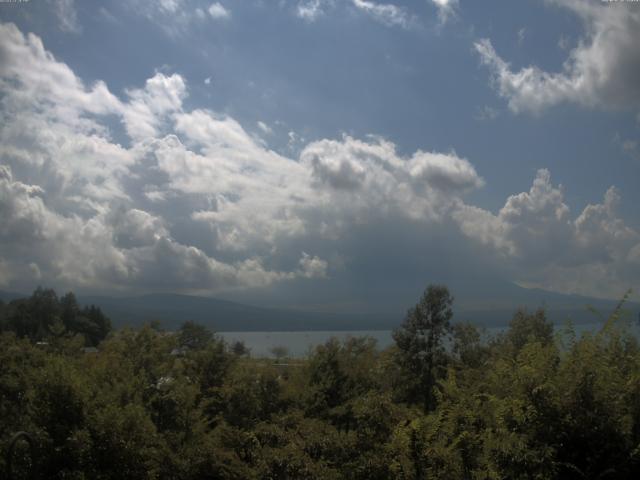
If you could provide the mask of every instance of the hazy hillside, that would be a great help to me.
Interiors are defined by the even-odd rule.
[[[150,294],[132,297],[86,296],[79,295],[78,300],[83,305],[97,304],[111,319],[114,326],[138,326],[148,321],[159,320],[165,328],[173,329],[178,327],[185,321],[190,320],[207,326],[217,331],[293,331],[316,330],[384,330],[396,328],[404,317],[405,311],[399,308],[396,314],[384,313],[333,313],[286,309],[265,308],[213,298],[173,294]],[[606,316],[618,302],[571,295],[564,295],[533,289],[525,289],[514,285],[509,294],[512,300],[506,301],[487,296],[482,305],[475,300],[472,308],[465,307],[464,298],[459,299],[462,305],[455,308],[455,320],[472,322],[477,325],[492,326],[506,325],[517,308],[524,307],[531,309],[546,307],[550,321],[559,324],[569,318],[575,323],[586,323],[597,321],[599,317],[587,308],[592,307]],[[633,319],[637,319],[640,311],[640,304],[628,302],[624,308]],[[26,295],[14,292],[0,291],[0,299],[6,302]]]
[[[167,328],[177,328],[185,321],[189,320],[206,325],[217,331],[258,331],[303,330],[370,329],[385,329],[400,322],[400,316],[395,319],[372,315],[334,314],[263,308],[212,298],[170,294],[152,294],[143,296],[124,298],[102,297],[80,297],[80,302],[84,304],[92,303],[100,306],[113,321],[115,326],[130,325],[139,325],[145,321],[158,320]]]

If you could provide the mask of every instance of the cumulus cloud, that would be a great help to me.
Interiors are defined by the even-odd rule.
[[[45,208],[40,196],[45,192],[37,186],[28,185],[18,181],[14,181],[11,169],[5,165],[0,165],[0,202],[0,211],[3,220],[0,226],[0,239],[5,242],[27,245],[33,242],[46,237],[47,231]]]
[[[310,167],[315,187],[344,191],[343,195],[354,197],[349,202],[365,201],[368,205],[375,205],[384,210],[397,212],[401,215],[425,218],[439,218],[449,204],[449,199],[458,197],[469,191],[482,186],[483,182],[469,161],[450,154],[417,151],[410,158],[403,158],[396,153],[394,144],[381,138],[371,137],[368,142],[345,136],[342,141],[324,140],[311,143],[304,148],[300,156],[302,162]]]
[[[616,207],[620,200],[619,194],[613,186],[607,191],[601,204],[588,205],[574,220],[565,201],[562,187],[552,185],[549,170],[539,170],[529,191],[510,196],[497,215],[478,207],[460,204],[453,213],[453,217],[466,235],[485,245],[489,246],[514,267],[519,280],[525,284],[564,292],[600,296],[615,296],[626,290],[635,280],[626,263],[640,243],[640,233],[627,226],[622,219],[617,217]]]
[[[106,219],[112,228],[114,243],[116,247],[129,248],[127,249],[152,245],[161,238],[170,236],[162,219],[148,213],[148,212],[134,208],[130,209],[121,207],[110,210]]]
[[[50,282],[106,288],[147,288],[160,277],[173,286],[190,290],[255,286],[305,275],[294,263],[290,272],[265,269],[261,259],[253,255],[223,263],[199,248],[175,240],[163,215],[146,211],[141,198],[158,200],[172,196],[170,183],[165,177],[172,159],[166,158],[167,165],[162,164],[161,150],[172,145],[172,135],[163,140],[163,128],[175,128],[186,90],[185,81],[178,75],[156,74],[146,82],[144,89],[128,89],[124,102],[111,94],[102,82],[88,90],[69,68],[45,51],[39,38],[33,35],[25,36],[13,25],[1,25],[0,32],[3,61],[0,72],[2,103],[0,204],[3,220],[1,235],[4,277],[19,273],[31,264],[38,265],[38,275]],[[101,120],[106,115],[120,117],[133,142],[129,149],[111,142],[108,129]],[[240,143],[251,144],[251,138],[229,120],[224,148],[230,149]],[[168,269],[159,274],[157,265],[163,265]],[[199,140],[195,130],[189,139]]]
[[[36,100],[50,108],[57,117],[62,117],[68,123],[75,123],[81,113],[106,114],[117,112],[120,108],[120,102],[108,89],[104,82],[97,82],[88,89],[66,64],[56,61],[52,54],[44,49],[41,39],[33,34],[23,35],[14,24],[0,24],[0,36],[3,40],[0,44],[0,87],[4,90],[12,90],[11,99],[4,99],[4,107],[10,109],[20,109],[22,104]]]
[[[474,167],[465,159],[458,158],[455,154],[427,153],[421,151],[416,153],[412,159],[410,169],[410,174],[413,179],[421,184],[425,184],[441,192],[449,194],[458,194],[478,188],[482,187],[484,183],[483,179],[479,177]]]
[[[230,13],[228,9],[218,2],[214,2],[208,7],[208,12],[211,17],[215,19],[226,19],[230,18]]]
[[[501,250],[506,254],[536,261],[548,257],[564,258],[566,252],[558,249],[559,245],[566,245],[570,227],[568,219],[569,208],[563,203],[563,194],[561,188],[553,186],[550,181],[550,174],[548,170],[539,170],[530,190],[509,197],[497,216],[475,207],[463,207],[453,215],[459,221],[463,232]]]
[[[207,109],[185,107],[189,86],[180,74],[155,73],[143,85],[130,87],[116,97],[102,81],[88,87],[73,71],[46,51],[37,35],[24,35],[13,25],[0,25],[0,217],[0,283],[13,289],[31,288],[36,281],[64,287],[102,290],[163,290],[208,293],[293,282],[323,281],[351,262],[343,247],[355,255],[354,234],[373,230],[386,235],[402,226],[421,233],[453,219],[465,235],[514,265],[514,279],[535,284],[555,280],[554,289],[591,291],[605,281],[617,286],[636,277],[629,265],[638,264],[638,234],[616,217],[617,190],[610,190],[601,204],[589,206],[573,220],[560,187],[552,185],[548,171],[540,171],[530,191],[510,197],[498,214],[464,203],[465,195],[485,184],[471,162],[453,152],[418,151],[408,155],[399,154],[394,143],[380,137],[321,139],[305,145],[297,158],[290,158],[267,148],[232,117]],[[120,121],[130,141],[124,146],[112,140],[110,126]],[[569,285],[570,272],[589,272],[580,285]],[[164,8],[179,8],[169,1]]]
[[[399,157],[393,144],[380,138],[325,140],[309,144],[298,159],[288,158],[266,148],[231,117],[203,109],[185,110],[183,102],[189,91],[183,76],[156,72],[142,87],[127,88],[121,99],[111,93],[102,81],[88,88],[67,65],[53,58],[36,35],[24,35],[12,24],[0,26],[3,62],[0,67],[2,118],[0,157],[2,161],[3,262],[4,278],[22,270],[37,271],[43,280],[99,288],[171,288],[203,291],[266,285],[298,278],[327,278],[330,264],[304,244],[315,238],[338,239],[354,221],[365,223],[380,215],[397,214],[408,219],[428,221],[440,218],[453,199],[482,184],[471,163],[452,154],[416,152],[412,157]],[[128,147],[112,142],[108,124],[120,120],[130,140]],[[286,247],[296,241],[302,256],[292,259]],[[179,10],[179,2],[165,2],[159,6],[168,11]]]
[[[304,252],[299,262],[301,270],[302,275],[307,278],[325,278],[327,274],[328,263],[316,256],[311,256]]]
[[[153,137],[157,135],[162,125],[166,120],[167,116],[180,110],[182,105],[182,101],[186,95],[186,86],[182,77],[176,73],[168,77],[161,73],[156,73],[153,77],[147,80],[144,89],[133,89],[128,91],[129,101],[127,106],[122,108],[123,121],[130,137],[137,140],[147,137]]]
[[[497,52],[489,39],[481,39],[474,44],[483,64],[490,69],[493,82],[500,96],[506,99],[511,111],[538,113],[545,109],[563,102],[577,103],[588,107],[609,108],[638,108],[640,104],[640,51],[637,47],[640,37],[640,11],[631,3],[609,3],[592,0],[546,0],[549,4],[569,10],[580,19],[584,26],[584,36],[570,52],[560,72],[548,72],[534,65],[515,71]]]
[[[365,179],[366,171],[364,166],[351,149],[344,148],[344,144],[333,141],[326,140],[321,142],[317,142],[305,148],[301,155],[302,160],[311,166],[314,176],[319,183],[325,183],[337,189],[354,189],[359,187]],[[347,140],[351,143],[351,138]]]
[[[193,245],[185,245],[173,239],[165,227],[164,220],[136,208],[116,207],[89,218],[82,218],[78,216],[64,217],[46,207],[43,197],[47,193],[36,186],[28,185],[13,179],[10,169],[4,166],[0,170],[0,211],[4,219],[0,234],[6,274],[14,277],[23,270],[32,272],[31,278],[22,278],[22,282],[42,278],[68,285],[113,289],[126,288],[160,289],[169,288],[196,291],[213,291],[243,287],[255,287],[299,277],[311,278],[321,276],[326,272],[326,262],[305,254],[300,261],[300,268],[287,272],[266,269],[260,258],[250,257],[238,262],[225,263],[214,258]]]

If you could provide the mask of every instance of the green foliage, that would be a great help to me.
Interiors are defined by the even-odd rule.
[[[445,286],[432,285],[427,288],[417,305],[410,309],[402,326],[392,334],[398,348],[397,353],[398,362],[402,369],[402,384],[406,390],[406,399],[415,402],[420,401],[426,411],[434,410],[435,406],[435,398],[433,390],[438,379],[442,378],[447,362],[444,341],[452,332],[450,321],[452,317],[452,307],[453,299]]]
[[[483,365],[488,358],[489,350],[482,342],[481,332],[473,324],[467,323],[457,323],[452,326],[453,336],[453,345],[452,352],[454,359],[458,361],[462,369],[473,368],[477,368]]]
[[[368,338],[351,338],[342,344],[337,339],[331,339],[323,345],[318,346],[310,357],[307,366],[308,383],[305,389],[306,395],[306,410],[308,414],[327,420],[339,428],[348,429],[353,425],[353,402],[369,391],[376,388],[379,381],[375,367],[378,354],[375,348],[375,341]]]
[[[235,341],[231,346],[231,351],[236,355],[240,357],[244,356],[248,356],[250,354],[250,350],[245,344],[243,341]]]
[[[34,462],[41,479],[352,479],[529,479],[636,478],[640,468],[640,345],[623,323],[618,308],[598,331],[578,337],[569,327],[556,336],[543,311],[516,313],[507,331],[488,342],[472,324],[450,324],[452,299],[444,287],[429,288],[396,335],[397,344],[383,352],[368,338],[333,339],[317,347],[307,358],[274,364],[273,359],[255,359],[195,324],[186,324],[178,333],[162,332],[150,325],[114,332],[102,341],[98,354],[81,352],[88,333],[74,334],[86,317],[97,327],[102,321],[97,313],[83,310],[69,293],[58,300],[51,291],[37,291],[34,299],[0,306],[2,325],[21,319],[0,336],[0,451],[5,452],[12,433],[23,429],[33,434],[39,453]],[[4,472],[5,458],[0,455],[0,472]],[[425,391],[432,395],[425,409]]]
[[[539,342],[545,345],[550,344],[553,340],[553,324],[546,319],[546,313],[543,309],[539,309],[535,312],[531,314],[523,309],[519,309],[515,314],[510,323],[505,340],[512,345],[515,351],[519,351],[523,346],[530,342]]]
[[[104,315],[100,308],[92,305],[80,308],[74,294],[70,292],[59,299],[54,290],[38,287],[29,298],[14,300],[7,305],[0,306],[0,331],[13,331],[17,336],[29,338],[32,342],[48,342],[64,336],[70,337],[77,334],[81,335],[85,339],[84,343],[91,346],[96,346],[108,335],[111,329],[110,319]]]
[[[283,346],[275,346],[270,349],[270,353],[275,357],[277,361],[280,361],[286,358],[289,354],[289,352],[287,348]]]
[[[186,321],[181,327],[179,331],[179,346],[194,350],[204,349],[213,339],[213,334],[209,329],[204,326],[191,321]]]

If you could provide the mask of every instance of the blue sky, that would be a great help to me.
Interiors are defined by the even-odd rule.
[[[613,298],[640,283],[640,134],[640,6],[633,3],[566,0],[504,2],[488,1],[263,0],[86,2],[35,1],[1,4],[0,80],[2,192],[0,210],[6,222],[0,231],[0,289],[27,289],[38,283],[100,293],[172,291],[222,296],[260,303],[347,310],[364,308],[371,299],[387,295],[389,304],[403,304],[430,281],[445,281],[471,299],[475,281],[500,286],[511,282],[558,292]]]

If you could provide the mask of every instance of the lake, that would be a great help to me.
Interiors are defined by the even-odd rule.
[[[228,342],[242,341],[250,349],[252,357],[266,357],[273,356],[270,351],[273,347],[286,347],[291,357],[303,357],[316,346],[324,343],[332,337],[344,340],[350,337],[360,337],[367,336],[375,339],[379,348],[385,348],[393,342],[390,329],[380,331],[306,331],[284,332],[216,332]]]
[[[268,357],[273,356],[270,350],[275,347],[285,347],[288,351],[289,356],[296,357],[302,357],[306,355],[316,346],[324,343],[332,337],[344,340],[350,337],[370,337],[376,340],[379,348],[384,349],[393,343],[392,330],[363,330],[361,331],[305,331],[283,332],[217,332],[228,342],[242,341],[250,349],[252,357]],[[588,331],[594,332],[601,327],[603,323],[586,323],[574,325],[574,331],[578,335]],[[485,337],[493,336],[505,330],[506,327],[485,328]],[[640,334],[637,324],[633,324],[632,330],[635,335]],[[563,326],[556,326],[556,332]]]

